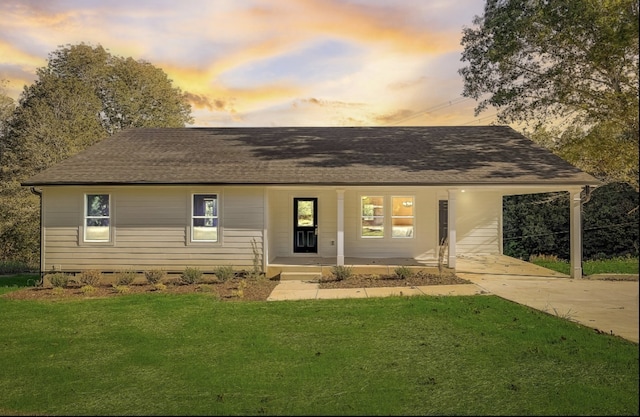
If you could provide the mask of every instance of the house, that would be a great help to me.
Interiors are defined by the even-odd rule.
[[[471,127],[283,127],[237,128],[142,128],[122,131],[22,182],[41,197],[41,270],[75,272],[93,268],[104,271],[161,269],[178,273],[188,266],[206,271],[224,265],[250,270],[256,261],[269,277],[279,274],[285,266],[379,264],[443,265],[454,270],[458,254],[502,254],[502,200],[507,195],[563,191],[570,193],[571,276],[581,277],[581,200],[586,190],[600,182],[506,126],[475,126]]]

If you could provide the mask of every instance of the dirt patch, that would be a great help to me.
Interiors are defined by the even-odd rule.
[[[130,294],[182,294],[199,293],[209,295],[223,301],[266,301],[273,290],[279,284],[279,279],[255,278],[234,278],[223,282],[211,280],[196,284],[184,284],[175,279],[166,281],[163,286],[155,286],[146,282],[135,283],[127,286],[100,285],[90,288],[74,285],[64,288],[56,288],[49,286],[26,287],[4,294],[5,298],[28,300],[41,300],[92,299],[123,296]],[[419,286],[432,285],[471,284],[471,282],[458,277],[454,274],[446,273],[441,275],[419,272],[410,276],[402,277],[391,275],[355,274],[339,281],[333,276],[322,277],[318,282],[320,288],[357,288]]]
[[[278,280],[247,278],[234,278],[223,282],[211,281],[195,284],[183,284],[176,282],[169,282],[160,287],[147,283],[141,283],[118,287],[111,285],[98,285],[92,288],[77,286],[64,288],[42,287],[28,287],[6,293],[3,297],[14,299],[49,300],[80,299],[91,299],[124,296],[130,294],[179,294],[200,293],[210,295],[224,301],[265,301],[278,283]]]

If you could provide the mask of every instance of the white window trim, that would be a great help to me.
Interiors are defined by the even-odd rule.
[[[80,244],[97,245],[114,245],[114,231],[115,227],[114,223],[113,200],[113,195],[109,192],[97,192],[87,192],[83,194],[83,201],[82,224],[79,233],[80,239]],[[105,218],[109,219],[108,239],[87,239],[86,233],[87,229],[87,219],[94,217],[97,218]],[[107,195],[109,200],[109,216],[88,216],[87,211],[88,195]]]
[[[362,194],[358,196],[358,209],[359,211],[358,215],[359,221],[358,234],[360,239],[371,240],[379,240],[384,239],[388,236],[386,232],[388,219],[387,214],[388,206],[387,201],[387,197],[383,194],[372,193],[370,194]],[[376,216],[365,216],[363,212],[363,197],[369,197],[382,198],[383,203],[383,214]],[[365,218],[370,219],[381,218],[383,219],[382,226],[382,236],[365,236],[363,233],[363,221]]]
[[[200,192],[192,192],[189,197],[190,201],[189,205],[190,209],[189,209],[188,244],[221,244],[221,203],[221,193],[213,191],[204,191]],[[217,240],[201,239],[194,239],[194,218],[205,218],[208,216],[194,216],[194,200],[196,195],[208,195],[215,196],[217,209],[217,215],[212,217],[217,220],[216,232]]]
[[[409,239],[414,239],[416,236],[416,196],[411,194],[395,195],[386,194],[371,192],[373,193],[364,193],[358,195],[358,238],[365,240],[381,240],[398,239],[402,240]],[[383,216],[375,216],[378,217],[383,217],[383,236],[363,236],[362,220],[366,217],[370,216],[363,216],[362,197],[383,197]],[[393,216],[393,198],[411,198],[413,201],[413,216]],[[409,218],[413,219],[413,231],[411,236],[393,236],[393,219],[397,218]]]
[[[413,239],[416,233],[415,232],[415,213],[416,199],[414,195],[392,195],[389,197],[391,201],[390,207],[391,213],[390,217],[391,223],[391,239]],[[410,216],[393,215],[393,198],[411,198],[412,202],[412,215]],[[412,219],[412,232],[410,236],[393,236],[393,219]]]

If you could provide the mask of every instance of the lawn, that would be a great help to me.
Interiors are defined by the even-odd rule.
[[[597,332],[576,323],[492,296],[450,297],[397,297],[361,299],[223,303],[205,294],[132,294],[109,298],[52,302],[16,300],[0,297],[0,333],[3,353],[0,357],[0,415],[638,415],[638,344]],[[4,287],[0,294],[18,288]]]
[[[587,260],[583,261],[583,275],[587,276],[597,274],[639,274],[639,263],[637,257],[616,257],[616,258],[596,260]],[[560,259],[555,256],[536,255],[531,257],[529,261],[537,265],[569,275],[571,267],[569,261]]]

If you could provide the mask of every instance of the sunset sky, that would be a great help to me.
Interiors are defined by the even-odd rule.
[[[462,80],[457,70],[462,67],[460,42],[463,28],[472,26],[473,16],[483,14],[484,0],[102,0],[0,0],[0,80],[7,80],[6,92],[16,100],[24,86],[34,82],[36,68],[46,66],[48,54],[63,46],[83,43],[102,46],[114,55],[147,61],[165,71],[175,86],[189,94],[196,126],[282,126],[487,125],[494,121],[492,110],[474,117],[474,100],[462,98]]]

